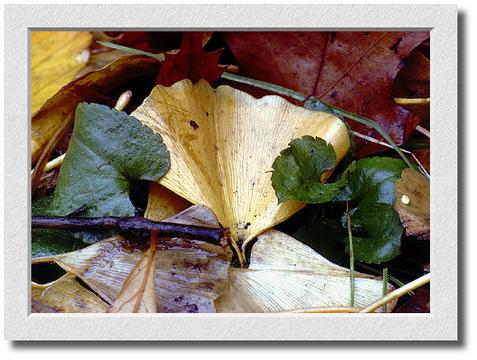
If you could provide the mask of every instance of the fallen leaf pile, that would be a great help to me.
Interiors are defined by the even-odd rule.
[[[148,220],[215,228],[228,235],[229,244],[223,247],[192,238],[162,236],[153,230],[147,239],[138,233],[104,230],[32,229],[31,312],[88,313],[215,313],[356,312],[429,270],[429,243],[430,235],[429,136],[429,32],[332,32],[262,31],[232,32],[119,32],[31,32],[32,110],[31,146],[32,150],[32,216],[57,216],[77,219],[142,216]],[[414,169],[397,155],[377,131],[350,118],[343,119],[328,104],[375,121],[412,159]],[[385,311],[429,312],[429,290],[424,287],[411,296],[389,302]],[[313,108],[289,95],[292,90],[320,105]],[[389,268],[390,277],[383,285],[383,270]],[[123,106],[117,100],[129,94]]]

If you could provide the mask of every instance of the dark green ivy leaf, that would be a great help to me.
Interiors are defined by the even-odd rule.
[[[336,164],[336,155],[332,145],[320,138],[314,138],[310,136],[304,136],[300,139],[293,139],[288,148],[282,151],[275,160],[272,166],[274,170],[271,178],[273,187],[280,203],[290,200],[295,200],[310,203],[317,204],[331,201],[340,191],[345,183],[343,179],[336,183],[323,184],[320,179],[323,173],[334,168]]]
[[[82,103],[77,106],[74,128],[67,153],[61,168],[58,178],[53,200],[53,215],[68,215],[82,208],[82,216],[94,217],[103,216],[134,216],[134,207],[129,198],[129,193],[133,182],[140,180],[158,181],[170,168],[170,159],[168,151],[160,135],[154,134],[152,130],[142,124],[135,118],[123,112],[119,112],[104,105]]]
[[[398,159],[383,157],[373,157],[359,160],[351,165],[344,173],[349,183],[335,201],[351,201],[355,207],[350,210],[350,217],[353,233],[353,247],[356,261],[368,263],[380,263],[388,261],[400,254],[401,239],[403,231],[399,218],[393,207],[395,200],[395,182],[401,175],[402,170],[406,167],[405,163]],[[342,219],[343,226],[347,227],[345,213]]]

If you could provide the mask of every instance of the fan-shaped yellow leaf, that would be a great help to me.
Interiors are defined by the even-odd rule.
[[[252,249],[250,265],[248,269],[231,268],[229,272],[230,280],[230,290],[216,301],[217,312],[241,312],[245,313],[262,312],[274,312],[291,311],[310,308],[329,307],[349,307],[350,301],[350,285],[349,270],[332,263],[304,244],[281,232],[272,229],[261,234]],[[355,307],[367,306],[382,297],[382,280],[376,277],[355,272]],[[387,287],[392,290],[391,284]]]
[[[159,183],[193,203],[204,204],[212,209],[223,226],[230,228],[235,246],[245,244],[261,232],[286,219],[303,207],[302,203],[290,201],[279,205],[270,181],[273,161],[292,139],[306,135],[319,136],[334,146],[338,163],[348,151],[350,143],[346,127],[340,119],[328,113],[311,111],[294,105],[277,96],[268,96],[258,99],[228,86],[220,86],[215,90],[203,79],[194,85],[188,80],[183,80],[170,87],[156,86],[150,95],[132,115],[161,135],[171,154],[171,168]]]

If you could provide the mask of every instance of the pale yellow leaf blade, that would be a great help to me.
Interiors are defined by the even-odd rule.
[[[155,253],[155,249],[150,248],[141,258],[126,280],[119,295],[114,302],[108,312],[115,313],[123,312],[130,313],[155,313],[157,309],[155,289],[155,281],[154,277],[155,271],[154,257]]]
[[[349,270],[332,263],[307,246],[287,235],[276,230],[271,229],[258,236],[258,240],[252,249],[250,267],[246,269],[230,269],[230,290],[216,301],[217,312],[243,312],[243,313],[292,311],[302,309],[326,307],[350,307],[350,287]],[[382,280],[372,276],[355,272],[355,306],[360,307],[368,305],[382,296]],[[389,290],[393,288],[388,284]]]
[[[67,273],[58,279],[48,284],[42,284],[32,283],[32,300],[37,302],[37,306],[44,310],[49,308],[53,309],[57,312],[74,313],[79,313],[106,312],[109,306],[105,301],[79,283],[75,274]]]
[[[42,105],[65,85],[74,79],[80,70],[85,66],[89,58],[89,47],[92,41],[92,35],[88,32],[66,31],[54,31],[50,32],[38,31],[33,31],[31,35],[31,65],[32,87],[32,114],[34,114],[40,109]]]
[[[338,163],[349,150],[350,142],[346,127],[340,119],[328,113],[310,111],[292,104],[277,96],[268,96],[258,99],[228,86],[220,86],[214,90],[205,80],[194,85],[187,79],[168,87],[156,86],[150,95],[132,115],[161,135],[171,154],[171,169],[161,180],[161,184],[193,203],[206,205],[213,210],[222,225],[231,229],[232,240],[239,244],[248,242],[261,232],[283,221],[305,205],[290,201],[279,205],[271,184],[271,171],[273,161],[292,139],[305,135],[318,136],[332,144],[336,152]]]

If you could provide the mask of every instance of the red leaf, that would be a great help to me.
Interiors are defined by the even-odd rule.
[[[429,289],[423,288],[419,288],[413,296],[393,312],[402,313],[430,313],[430,293]]]
[[[224,33],[227,43],[237,60],[242,75],[284,86],[307,95],[312,95],[343,109],[371,118],[381,124],[397,144],[402,144],[410,135],[419,122],[419,118],[393,102],[392,95],[393,81],[408,54],[418,45],[429,36],[429,32],[239,32]],[[381,150],[379,145],[367,143],[357,138],[357,153],[359,157]],[[363,125],[350,121],[353,130],[380,139],[377,133]]]
[[[203,34],[199,32],[188,33],[184,33],[180,50],[177,54],[166,54],[166,59],[161,68],[156,83],[169,86],[183,79],[190,79],[194,84],[201,79],[205,79],[212,84],[220,78],[224,70],[218,66],[218,61],[223,49],[218,50],[209,53],[205,51],[202,45]]]

